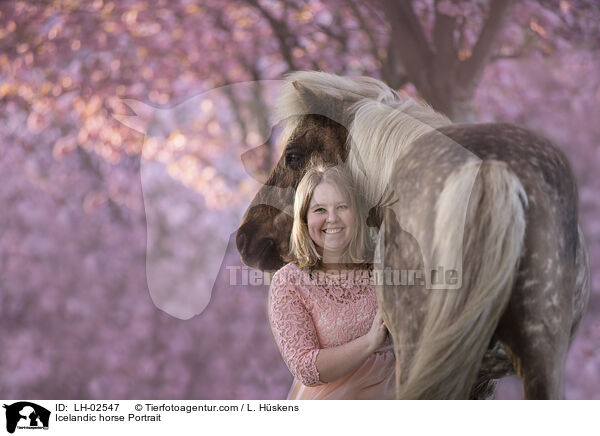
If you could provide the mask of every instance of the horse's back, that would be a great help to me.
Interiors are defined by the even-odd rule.
[[[561,151],[545,138],[530,131],[508,123],[488,123],[486,124],[457,124],[441,128],[432,136],[437,139],[433,142],[450,141],[459,145],[483,161],[503,161],[519,179],[525,190],[528,204],[527,211],[527,219],[530,235],[533,228],[544,229],[544,239],[554,239],[553,243],[563,262],[575,264],[578,241],[578,204],[576,184],[567,159]],[[427,144],[427,136],[415,143],[415,149],[433,147],[440,144]]]
[[[485,161],[501,161],[517,176],[525,191],[527,203],[525,211],[527,224],[517,289],[526,289],[536,282],[546,282],[546,288],[567,288],[563,292],[569,299],[573,297],[573,287],[577,281],[585,262],[581,260],[586,252],[578,226],[578,195],[575,181],[566,156],[547,139],[530,131],[514,125],[505,123],[489,123],[485,124],[457,124],[441,128],[416,142],[412,150],[423,157],[432,156],[432,166],[446,167],[445,172],[455,171],[466,160],[465,151],[474,159]],[[563,301],[561,306],[572,305],[567,301]]]

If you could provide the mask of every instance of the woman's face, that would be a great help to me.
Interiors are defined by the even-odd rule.
[[[314,190],[309,206],[307,214],[307,221],[309,234],[314,243],[323,250],[323,256],[334,255],[340,255],[347,246],[352,238],[355,230],[354,219],[354,211],[351,210],[349,201],[343,196],[335,186],[327,182],[321,182]]]

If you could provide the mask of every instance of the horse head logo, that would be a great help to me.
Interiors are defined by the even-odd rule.
[[[6,426],[8,433],[14,433],[17,427],[16,426],[33,428],[48,429],[50,414],[51,412],[43,407],[31,402],[21,401],[23,402],[17,402],[10,405],[2,405],[6,410]]]
[[[134,115],[113,114],[114,118],[131,128],[145,135],[141,156],[140,171],[147,228],[146,273],[149,290],[153,302],[158,308],[179,319],[188,319],[202,312],[208,304],[230,240],[253,196],[262,186],[263,181],[255,166],[270,149],[269,138],[271,127],[277,124],[269,104],[270,95],[280,89],[281,81],[262,81],[235,84],[201,93],[172,107],[159,108],[131,99],[121,100],[133,111]],[[263,98],[258,106],[254,96],[258,85],[261,89]]]

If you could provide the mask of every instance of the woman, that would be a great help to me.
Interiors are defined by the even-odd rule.
[[[268,312],[273,335],[286,364],[295,377],[287,399],[392,399],[394,395],[394,356],[387,340],[387,331],[378,310],[371,274],[372,243],[366,224],[365,210],[360,199],[352,190],[352,182],[348,173],[340,167],[329,167],[319,164],[309,169],[297,187],[294,208],[294,222],[291,237],[291,255],[296,261],[286,265],[274,275],[269,292]]]

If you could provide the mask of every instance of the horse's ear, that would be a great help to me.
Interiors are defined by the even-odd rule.
[[[323,98],[325,94],[324,92],[313,88],[306,85],[298,81],[293,81],[292,84],[299,94],[301,99],[304,103],[308,105],[313,102],[318,101],[319,98]]]
[[[306,109],[308,114],[317,114],[325,116],[341,124],[344,124],[344,101],[341,97],[337,97],[317,88],[309,86],[298,81],[293,81],[292,84],[297,91]]]

